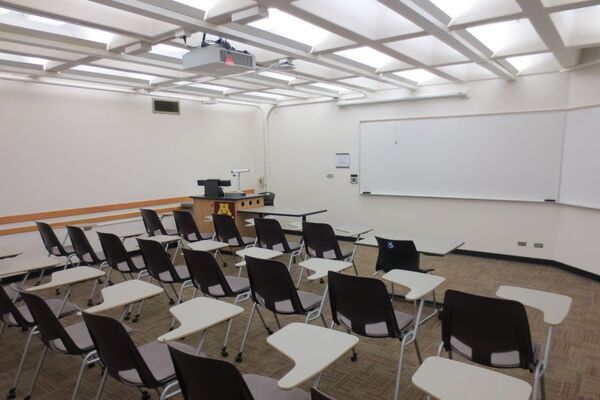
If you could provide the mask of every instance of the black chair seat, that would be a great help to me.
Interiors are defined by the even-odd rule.
[[[248,279],[234,276],[224,276],[227,281],[234,294],[239,294],[247,291],[250,290],[250,284]]]
[[[368,324],[365,326],[365,330],[368,337],[383,338],[391,336],[387,329],[387,325],[384,321],[376,323]],[[413,316],[399,311],[394,311],[399,331],[402,331],[406,329],[412,324],[414,319]],[[352,326],[349,319],[338,313],[338,318],[341,324],[348,329],[352,330]]]
[[[148,367],[150,371],[156,380],[161,383],[167,383],[175,378],[175,372],[173,363],[169,353],[168,344],[160,343],[155,341],[138,347],[139,353]],[[143,384],[139,375],[135,369],[131,369],[126,371],[119,371],[119,377],[125,382],[133,385],[140,386]],[[195,354],[195,349],[189,346],[179,342],[173,342],[169,344],[176,349],[190,353]]]
[[[176,265],[178,266],[174,266],[174,268],[177,274],[182,280],[189,280],[190,276],[189,271],[186,265]],[[172,274],[168,271],[166,271],[159,274],[159,277],[162,282],[166,282],[166,283],[179,281],[172,276]]]
[[[95,251],[95,253],[101,263],[106,262],[106,258],[105,254],[101,251]],[[93,264],[95,262],[89,254],[86,254],[83,258],[83,260],[82,261],[89,264]]]
[[[173,235],[177,236],[178,235],[178,231],[175,229],[165,229],[165,230],[168,236],[169,235]]]
[[[75,313],[81,310],[74,304],[69,302],[66,302],[58,318],[61,318]],[[32,315],[27,306],[24,305],[17,308],[27,322],[32,325],[34,324],[34,320]],[[63,303],[63,299],[47,299],[46,302],[55,315],[58,311]],[[9,325],[14,326],[18,325],[12,314],[9,314],[8,321]]]
[[[122,263],[117,264],[117,268],[120,272],[129,273],[134,272],[138,272],[141,270],[146,269],[146,266],[142,256],[138,255],[130,258],[136,269],[137,270],[131,271],[126,261],[120,262]]]
[[[247,237],[241,237],[243,243],[241,245],[239,242],[237,238],[230,238],[227,243],[231,246],[235,247],[246,246],[254,243],[255,242],[255,238]]]
[[[290,390],[283,390],[279,388],[275,379],[254,374],[244,374],[243,378],[253,397],[257,400],[267,399],[288,400],[309,400],[310,396],[308,392],[297,388]]]
[[[297,293],[303,308],[307,311],[314,309],[319,306],[322,300],[322,296],[313,293],[302,291],[297,291]],[[292,314],[296,313],[293,308],[291,301],[285,300],[275,304],[275,307],[278,313],[287,314]]]
[[[502,368],[516,368],[520,367],[520,359],[518,350],[494,353],[491,354],[491,363],[493,367]],[[467,359],[472,360],[472,352],[471,347],[465,344],[453,336],[452,335],[450,341],[453,351]],[[538,343],[532,342],[534,360],[534,364],[538,364],[540,353],[540,346]]]

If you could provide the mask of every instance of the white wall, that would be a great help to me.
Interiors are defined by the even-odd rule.
[[[0,184],[2,188],[0,215],[8,215],[197,194],[202,193],[196,184],[198,178],[230,177],[229,170],[233,168],[248,168],[252,171],[242,177],[243,186],[257,188],[259,176],[263,175],[262,115],[258,108],[229,105],[203,105],[197,102],[181,101],[181,116],[152,114],[151,97],[21,82],[0,81],[0,117],[1,125]],[[0,237],[0,246],[18,245],[31,253],[41,251],[41,243],[37,233]]]
[[[444,99],[340,108],[334,103],[328,103],[278,108],[271,113],[269,121],[270,189],[277,193],[278,200],[283,203],[296,203],[304,199],[312,205],[328,207],[329,212],[319,217],[334,224],[367,224],[381,231],[398,231],[416,234],[424,234],[466,240],[465,249],[556,260],[600,274],[600,265],[592,262],[596,257],[595,246],[575,250],[577,239],[564,240],[564,236],[572,235],[572,223],[588,230],[600,228],[600,211],[591,210],[586,213],[598,216],[598,221],[583,225],[590,215],[582,216],[577,223],[571,216],[579,210],[562,212],[562,206],[555,204],[407,197],[360,196],[358,186],[349,184],[349,174],[358,172],[359,121],[449,115],[459,115],[563,109],[570,107],[570,80],[575,73],[523,76],[514,82],[491,80],[469,83],[469,99]],[[334,169],[334,156],[335,152],[349,152],[352,156],[351,170]],[[577,85],[585,87],[587,78],[598,75],[585,72],[585,76],[577,76]],[[533,242],[544,242],[544,249],[532,248]],[[517,241],[528,241],[528,247],[517,247]],[[577,101],[588,103],[591,94],[584,98]],[[326,179],[326,173],[334,173],[334,179]],[[596,240],[591,234],[588,241]]]

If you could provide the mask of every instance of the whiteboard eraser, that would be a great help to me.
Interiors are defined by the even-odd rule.
[[[555,202],[557,201],[554,199],[545,199],[544,202],[556,203]]]
[[[362,194],[366,194],[369,195],[372,193],[370,192],[362,192]]]

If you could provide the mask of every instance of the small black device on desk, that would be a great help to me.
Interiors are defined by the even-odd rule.
[[[227,187],[231,186],[231,180],[209,179],[199,180],[196,183],[200,186],[204,186],[205,192],[204,196],[209,198],[214,197],[230,197],[227,195],[231,195],[233,197],[241,197],[245,196],[245,193],[237,193],[239,192],[231,193],[224,193],[222,187]]]

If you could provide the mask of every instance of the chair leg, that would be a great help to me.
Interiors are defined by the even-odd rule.
[[[111,276],[113,269],[114,268],[109,268],[109,270],[106,276],[104,284],[104,288],[108,286],[108,285],[112,285]]]
[[[166,289],[163,284],[160,280],[157,280],[157,281],[163,290],[163,292],[168,299],[169,300],[169,304],[172,305],[174,304],[174,300],[170,297]]]
[[[277,324],[279,331],[282,327],[281,326],[281,324],[278,317],[276,313],[273,313],[273,315]]]
[[[263,325],[269,336],[270,335],[274,332],[268,326],[265,321],[260,310],[257,305],[257,307],[256,310]]]
[[[545,379],[545,377],[542,373],[542,375],[540,378],[540,385],[541,399],[544,400],[546,399]]]
[[[101,380],[96,396],[95,400],[99,400],[101,397],[103,392],[107,377],[108,373],[108,369],[106,367],[103,372]]]
[[[226,357],[228,356],[227,348],[228,342],[229,337],[232,326],[233,319],[230,319],[228,323],[228,325],[225,337],[223,346],[221,350],[221,356]]]
[[[185,282],[181,284],[181,286],[177,300],[176,305],[180,304],[182,300],[183,294],[183,292],[185,288]],[[177,318],[173,317],[171,325],[169,330],[171,330],[173,329],[175,325],[176,319]]]
[[[90,364],[89,360],[96,354],[95,351],[92,351],[85,355],[83,359],[77,379],[71,400],[76,400],[85,368],[88,364]]]
[[[34,375],[29,392],[24,398],[24,400],[28,400],[31,399],[31,396],[37,381],[43,362],[47,353],[48,347],[44,346],[42,353],[35,370]]]
[[[89,305],[87,306],[92,306],[95,293],[98,285],[100,281],[100,279],[98,279],[94,281],[94,285],[87,303]]]
[[[353,266],[354,272],[355,270],[355,275],[357,276],[359,275],[357,269],[356,265],[353,259],[351,261]]]
[[[254,303],[252,307],[250,315],[245,331],[240,348],[240,349],[236,356],[235,360],[236,362],[240,362],[242,361],[242,357],[243,351],[245,344],[251,325],[253,319],[254,313],[257,307],[257,303]]]
[[[352,362],[356,362],[358,358],[357,352],[356,351],[354,346],[352,349],[352,353],[351,360]],[[346,331],[348,334],[352,334],[351,333],[349,329],[346,329]],[[333,323],[332,321],[332,330],[333,328]]]
[[[304,270],[304,268],[302,268],[301,267],[300,272],[296,286],[296,289],[298,289],[300,285],[302,278]]]
[[[36,332],[36,328],[32,328],[28,336],[23,352],[17,371],[17,372],[13,386],[9,391],[8,396],[7,394],[7,399],[14,399],[16,396],[16,391],[21,375],[24,364],[31,342],[33,336]]]
[[[324,316],[322,312],[320,313],[320,317],[325,328],[327,328],[327,324]]]
[[[418,360],[421,365],[423,362],[423,360],[421,354],[420,349],[417,342],[417,341],[416,337],[413,342],[416,350]]]
[[[397,400],[399,396],[400,388],[401,371],[402,367],[404,351],[405,343],[407,336],[404,336],[401,342],[401,345],[399,358],[397,374],[396,379],[395,389],[394,400]]]
[[[142,300],[140,303],[139,307],[132,321],[133,323],[137,323],[139,320],[139,316],[140,318],[141,313],[145,300]]]

